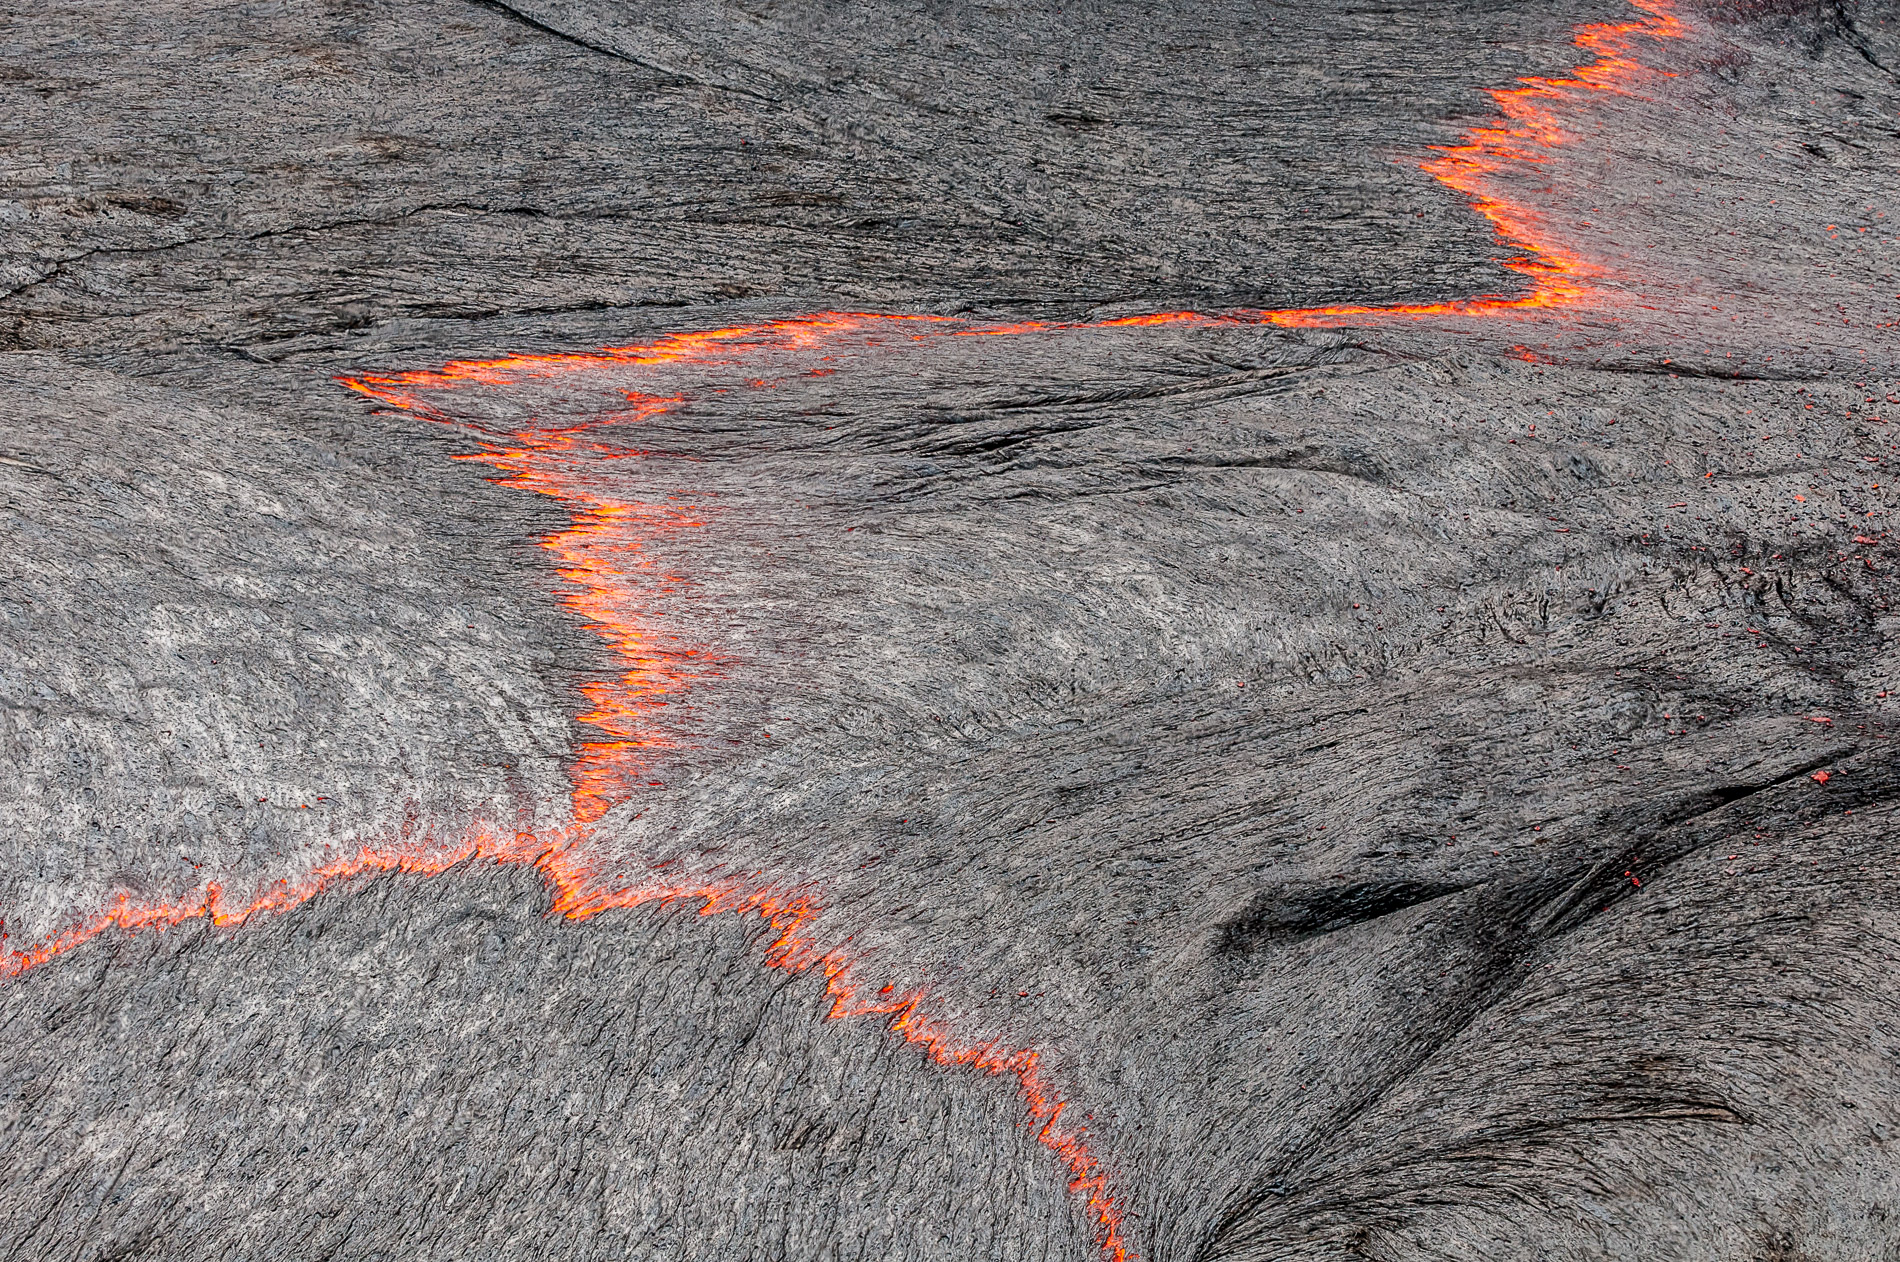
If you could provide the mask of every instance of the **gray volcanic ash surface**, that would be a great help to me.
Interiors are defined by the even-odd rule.
[[[1891,464],[1900,457],[1899,13],[1877,4],[955,7],[443,3],[57,7],[11,41],[0,82],[17,129],[0,179],[0,482],[8,546],[0,591],[0,1041],[0,1253],[15,1259],[1683,1259],[1896,1257],[1895,644]]]

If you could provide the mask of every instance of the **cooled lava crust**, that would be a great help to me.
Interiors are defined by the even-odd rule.
[[[1888,477],[1900,422],[1900,12],[1890,4],[1739,2],[946,7],[369,1],[306,6],[62,4],[19,33],[0,78],[15,129],[0,216],[0,614],[0,1257],[103,1259],[1680,1259],[1884,1258],[1900,1243],[1895,710],[1900,707]]]

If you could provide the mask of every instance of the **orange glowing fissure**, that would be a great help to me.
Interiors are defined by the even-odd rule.
[[[106,909],[38,945],[0,952],[0,977],[17,975],[110,930],[164,929],[197,918],[231,929],[258,915],[285,911],[350,878],[381,873],[439,874],[472,860],[535,867],[553,892],[552,913],[582,921],[609,909],[655,904],[698,904],[700,915],[753,914],[769,924],[775,935],[763,958],[769,967],[795,972],[822,969],[832,1018],[875,1016],[937,1064],[966,1066],[1013,1078],[1042,1144],[1059,1158],[1105,1258],[1132,1262],[1122,1201],[1084,1126],[1061,1124],[1068,1105],[1033,1050],[962,1038],[935,1015],[926,991],[856,983],[849,945],[820,948],[812,927],[823,907],[814,892],[734,877],[628,885],[596,878],[583,858],[593,827],[616,805],[637,796],[658,752],[678,747],[679,737],[657,735],[656,713],[715,675],[712,657],[660,631],[647,594],[658,574],[652,547],[673,533],[706,525],[686,508],[627,500],[611,494],[597,471],[599,458],[628,455],[584,441],[591,424],[569,429],[523,429],[464,458],[489,463],[502,483],[557,498],[571,513],[571,526],[542,540],[567,586],[560,598],[608,644],[621,666],[620,674],[582,687],[589,707],[578,719],[603,735],[576,743],[570,774],[572,823],[553,836],[475,826],[459,841],[373,847],[265,888],[247,901],[229,902],[215,883],[175,901],[141,901],[123,893]],[[1220,313],[1167,312],[1090,322],[987,325],[953,317],[830,312],[752,325],[665,336],[645,345],[450,363],[438,369],[342,379],[345,385],[391,407],[436,420],[452,419],[427,401],[431,394],[471,386],[501,386],[589,369],[725,362],[763,348],[785,353],[821,349],[855,333],[904,333],[914,340],[1185,323],[1247,323],[1291,327],[1321,327],[1379,319],[1519,316],[1590,305],[1599,297],[1591,282],[1611,274],[1557,235],[1534,207],[1512,199],[1494,177],[1542,164],[1570,141],[1558,106],[1576,107],[1592,94],[1628,92],[1650,70],[1634,54],[1638,38],[1681,39],[1688,31],[1662,0],[1631,0],[1644,16],[1628,23],[1584,25],[1574,37],[1596,59],[1567,78],[1535,78],[1492,92],[1502,118],[1471,130],[1462,144],[1435,149],[1421,169],[1464,196],[1521,255],[1505,263],[1531,281],[1525,293],[1420,305],[1346,306]],[[685,400],[629,394],[630,407],[598,422],[643,421]]]

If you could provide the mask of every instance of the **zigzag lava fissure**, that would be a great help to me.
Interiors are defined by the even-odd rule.
[[[442,875],[473,861],[535,868],[553,895],[549,913],[582,922],[609,910],[697,903],[701,917],[727,913],[759,916],[775,933],[763,956],[766,966],[798,974],[819,967],[825,978],[826,1018],[885,1017],[888,1028],[941,1066],[965,1066],[1013,1078],[1037,1129],[1036,1140],[1055,1154],[1070,1174],[1070,1192],[1080,1195],[1105,1256],[1119,1262],[1136,1258],[1122,1237],[1122,1216],[1104,1169],[1089,1150],[1085,1131],[1058,1127],[1067,1103],[1043,1069],[1038,1051],[958,1038],[946,1021],[929,1013],[929,995],[921,988],[899,991],[889,984],[873,989],[855,981],[856,962],[841,946],[823,950],[807,930],[823,908],[809,893],[783,891],[735,876],[703,882],[617,886],[596,884],[579,854],[589,836],[584,825],[552,840],[526,831],[510,836],[478,826],[456,844],[421,848],[364,848],[350,857],[325,865],[299,881],[280,880],[247,904],[229,906],[215,883],[195,897],[172,903],[135,904],[123,893],[112,908],[40,945],[0,956],[0,977],[16,976],[113,929],[162,931],[199,919],[223,929],[237,929],[259,914],[285,912],[356,878],[387,874]]]
[[[616,885],[595,880],[585,860],[592,829],[613,807],[653,784],[655,753],[681,747],[680,724],[658,724],[662,710],[717,676],[718,656],[666,634],[651,616],[645,591],[662,571],[652,545],[708,524],[687,505],[632,500],[613,493],[600,471],[610,459],[642,455],[588,441],[588,431],[616,423],[645,421],[687,401],[683,396],[630,392],[628,408],[581,426],[521,429],[462,458],[489,464],[504,484],[556,498],[570,511],[571,525],[541,540],[567,585],[558,598],[601,637],[622,667],[617,675],[582,686],[589,708],[578,718],[602,736],[577,742],[569,771],[573,824],[554,837],[474,826],[460,840],[373,846],[265,888],[249,901],[232,905],[216,883],[173,901],[136,899],[122,892],[109,907],[41,943],[0,953],[0,976],[15,976],[110,930],[163,929],[201,918],[231,929],[260,914],[282,912],[352,879],[382,873],[441,874],[477,860],[536,868],[552,892],[551,912],[579,922],[613,908],[697,902],[701,914],[756,914],[773,929],[763,962],[789,972],[823,971],[831,1018],[876,1016],[939,1065],[965,1065],[1014,1079],[1043,1145],[1061,1160],[1105,1257],[1124,1262],[1137,1256],[1125,1238],[1124,1210],[1084,1128],[1059,1126],[1067,1105],[1033,1050],[959,1038],[921,990],[859,985],[847,946],[820,947],[812,929],[823,909],[815,890],[783,890],[761,876]],[[1524,252],[1504,262],[1531,282],[1518,296],[1484,295],[1442,303],[1146,314],[1093,321],[987,324],[959,317],[833,312],[661,337],[647,344],[451,363],[435,369],[340,379],[345,385],[393,408],[437,422],[456,420],[429,396],[474,386],[505,387],[569,373],[721,365],[765,349],[789,355],[835,348],[853,339],[872,344],[962,336],[1008,336],[1177,324],[1330,327],[1382,319],[1530,318],[1606,304],[1599,282],[1614,272],[1554,229],[1535,205],[1512,196],[1502,177],[1537,169],[1573,141],[1563,115],[1604,94],[1628,94],[1650,70],[1636,56],[1637,41],[1683,38],[1688,29],[1662,0],[1630,0],[1643,15],[1632,22],[1584,25],[1574,39],[1596,59],[1565,78],[1533,78],[1491,93],[1502,117],[1468,132],[1464,143],[1435,149],[1420,169],[1469,200],[1503,240]]]
[[[650,419],[683,400],[622,391],[632,406],[590,425],[517,431],[508,445],[482,440],[485,450],[462,458],[488,463],[504,475],[497,481],[556,497],[571,511],[573,526],[541,540],[561,561],[559,573],[571,585],[562,597],[631,667],[623,676],[582,689],[594,708],[578,718],[619,739],[580,743],[570,775],[577,832],[573,843],[532,858],[554,893],[553,912],[581,921],[611,908],[696,900],[703,916],[729,912],[760,915],[777,934],[764,953],[767,966],[797,973],[821,967],[831,1005],[826,1018],[882,1016],[890,1029],[941,1066],[967,1066],[1014,1079],[1042,1144],[1060,1158],[1106,1258],[1124,1262],[1134,1257],[1123,1236],[1122,1211],[1082,1129],[1058,1126],[1068,1103],[1050,1081],[1035,1050],[961,1038],[944,1019],[931,1015],[925,990],[862,986],[852,977],[858,962],[843,946],[820,948],[809,929],[823,909],[811,893],[786,893],[764,883],[731,877],[699,883],[604,886],[590,879],[579,853],[588,826],[629,795],[645,768],[645,749],[677,747],[673,739],[653,739],[642,724],[655,708],[710,675],[675,665],[683,657],[711,658],[703,649],[662,650],[628,569],[612,562],[611,554],[631,555],[643,567],[648,545],[672,530],[706,524],[659,506],[606,494],[588,474],[585,461],[635,454],[581,441],[588,429]],[[833,315],[680,339],[614,356],[618,364],[644,367],[703,355],[738,344],[799,349],[872,326],[882,317]],[[420,397],[430,389],[487,381],[505,369],[490,365],[452,378],[424,373],[346,381],[348,385],[390,405],[444,422],[453,416]],[[536,848],[525,833],[513,851],[473,849],[466,855],[516,863]]]
[[[678,747],[676,738],[655,733],[655,712],[711,674],[712,658],[704,649],[672,643],[641,613],[640,580],[656,572],[648,545],[673,533],[706,525],[704,521],[678,505],[656,505],[608,494],[586,466],[586,455],[622,457],[645,454],[612,451],[580,441],[590,426],[517,431],[510,446],[484,442],[485,451],[461,457],[490,465],[504,474],[497,482],[557,498],[571,512],[571,527],[539,540],[557,559],[557,574],[568,584],[558,598],[602,637],[626,669],[616,677],[583,684],[579,691],[591,705],[577,720],[599,729],[606,739],[579,742],[569,771],[575,820],[592,823],[630,794],[645,767],[646,751]],[[644,420],[681,401],[676,398],[629,395],[629,408],[614,415],[610,423]],[[684,583],[683,577],[660,572],[660,578]]]

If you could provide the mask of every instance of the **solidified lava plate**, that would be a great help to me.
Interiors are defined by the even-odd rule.
[[[1895,714],[1900,686],[1887,468],[1900,458],[1900,9],[1802,0],[944,8],[472,0],[273,6],[154,4],[55,3],[14,34],[0,81],[14,126],[0,230],[0,483],[7,525],[0,650],[0,1258],[91,1259],[1861,1259],[1900,1251]]]

